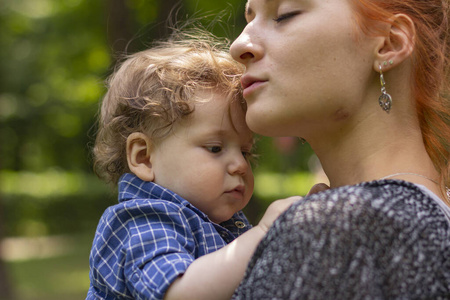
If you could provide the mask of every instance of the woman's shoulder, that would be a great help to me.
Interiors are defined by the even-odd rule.
[[[332,210],[335,212],[342,210],[357,213],[361,210],[370,211],[377,211],[392,214],[393,211],[417,210],[422,212],[427,211],[433,211],[439,208],[435,200],[421,188],[414,184],[399,180],[378,180],[376,181],[366,182],[350,186],[344,186],[328,190],[305,197],[303,201],[298,202],[293,206],[299,209],[307,208],[326,212]]]
[[[400,180],[395,180],[388,179],[384,180],[378,180],[369,182],[365,182],[355,185],[349,185],[327,190],[323,192],[311,195],[305,198],[308,201],[326,201],[338,203],[342,201],[352,203],[362,202],[376,207],[380,206],[386,202],[399,201],[403,201],[412,202],[416,201],[425,202],[433,202],[431,198],[416,185],[412,183]]]
[[[353,298],[363,298],[368,295],[390,295],[395,298],[405,295],[433,295],[449,291],[450,226],[445,216],[433,199],[414,184],[391,180],[383,180],[332,189],[306,197],[293,205],[278,218],[258,247],[250,263],[241,290],[250,290],[256,293],[259,287],[266,293],[271,289],[276,293],[286,290],[285,298],[298,293],[298,298],[336,298],[342,299]],[[410,274],[416,274],[412,279]],[[433,293],[429,292],[432,286]]]
[[[422,228],[427,231],[440,228],[450,234],[450,224],[440,206],[426,193],[416,185],[404,181],[394,180],[379,180],[377,181],[367,182],[352,186],[344,186],[308,196],[296,203],[285,212],[274,224],[277,234],[285,230],[302,233],[307,232],[344,232],[342,231],[372,233],[378,236],[382,231],[384,235],[389,231],[396,234],[408,231],[413,228],[417,229]]]
[[[275,299],[317,299],[408,298],[447,299],[450,289],[450,226],[443,212],[433,199],[416,185],[396,180],[383,180],[332,189],[306,197],[293,205],[277,219],[257,248],[247,270],[244,280],[235,295],[235,299],[262,299],[271,295],[276,295]]]

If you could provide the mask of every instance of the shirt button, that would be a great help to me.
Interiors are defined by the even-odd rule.
[[[136,273],[134,273],[131,278],[131,280],[133,283],[137,283],[139,280],[140,276]]]
[[[224,239],[228,237],[228,233],[224,231],[220,233],[221,237],[224,238]]]
[[[246,227],[246,224],[244,222],[240,221],[236,221],[235,224],[236,227],[241,228],[241,229]]]

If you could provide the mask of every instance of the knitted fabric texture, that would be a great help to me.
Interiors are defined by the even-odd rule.
[[[414,184],[396,180],[380,180],[352,186],[341,187],[306,197],[292,206],[276,221],[258,247],[249,265],[244,278],[232,299],[413,299],[450,299],[450,222],[436,202]]]

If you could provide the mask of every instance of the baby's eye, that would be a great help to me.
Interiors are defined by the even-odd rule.
[[[206,148],[209,152],[214,153],[218,153],[222,151],[222,146],[217,146],[217,145],[215,146],[207,146]]]

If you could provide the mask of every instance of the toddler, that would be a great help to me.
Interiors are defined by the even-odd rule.
[[[120,64],[108,81],[108,90],[103,100],[97,137],[94,150],[96,172],[108,182],[118,183],[119,204],[109,207],[102,216],[97,229],[90,256],[90,288],[86,299],[229,299],[242,278],[248,262],[259,242],[271,224],[297,197],[276,201],[271,205],[258,225],[252,228],[241,211],[251,199],[254,181],[250,161],[253,145],[253,135],[245,123],[245,103],[242,98],[239,77],[243,68],[229,56],[224,45],[202,33],[203,38],[178,37],[158,44],[152,48],[132,55]]]

